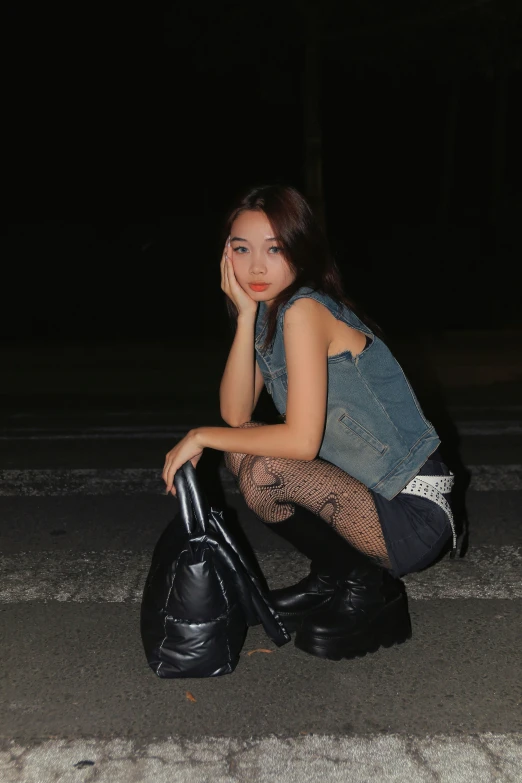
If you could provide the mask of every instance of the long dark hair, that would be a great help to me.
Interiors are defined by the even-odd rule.
[[[338,267],[329,250],[326,236],[306,199],[292,186],[277,184],[252,187],[238,199],[235,207],[231,210],[225,223],[223,241],[230,235],[232,224],[239,215],[246,211],[262,211],[266,216],[283,250],[284,258],[295,275],[294,281],[276,296],[267,313],[267,332],[264,345],[264,351],[271,345],[276,331],[278,313],[299,288],[306,286],[323,293],[344,304],[375,332],[379,328],[369,320],[351,300],[346,297]],[[228,314],[233,322],[237,321],[238,311],[229,297],[225,295]]]

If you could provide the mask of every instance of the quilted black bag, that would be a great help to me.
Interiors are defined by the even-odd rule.
[[[196,470],[188,460],[176,473],[174,482],[181,510],[162,534],[155,548],[149,573],[145,584],[141,607],[141,634],[147,660],[153,671],[161,678],[194,678],[218,676],[233,672],[237,665],[248,627],[262,623],[267,633],[278,647],[290,641],[290,636],[270,603],[268,589],[255,555],[249,546],[233,537],[226,527],[222,511],[210,508],[196,478]]]

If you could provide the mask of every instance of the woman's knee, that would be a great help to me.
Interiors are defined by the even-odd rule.
[[[224,460],[226,468],[237,477],[244,457],[247,456],[246,453],[238,452],[224,452]],[[238,426],[237,429],[243,429],[261,426],[265,426],[263,422],[249,421]]]
[[[226,468],[232,473],[237,476],[239,465],[238,460],[234,458],[238,456],[234,453],[228,452],[224,452],[224,463]]]
[[[263,422],[256,421],[252,420],[250,420],[246,422],[238,426],[240,427],[237,428],[249,428],[262,426],[266,426],[267,425]]]
[[[246,457],[242,462],[240,471],[238,477],[238,483],[240,491],[250,509],[256,511],[260,504],[266,503],[267,490],[274,484],[273,477],[270,465],[273,460],[269,457],[257,455],[245,455]]]

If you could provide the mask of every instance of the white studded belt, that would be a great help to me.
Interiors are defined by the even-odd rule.
[[[454,484],[454,474],[450,472],[450,476],[433,476],[429,475],[417,476],[408,483],[401,491],[402,493],[420,496],[430,500],[438,505],[444,510],[448,517],[452,531],[452,552],[456,551],[457,539],[452,510],[444,495],[450,492]]]

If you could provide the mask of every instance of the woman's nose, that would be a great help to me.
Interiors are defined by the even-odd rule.
[[[264,258],[260,255],[255,255],[251,257],[251,262],[250,267],[251,271],[256,272],[265,272],[267,267],[266,266],[266,262]]]

